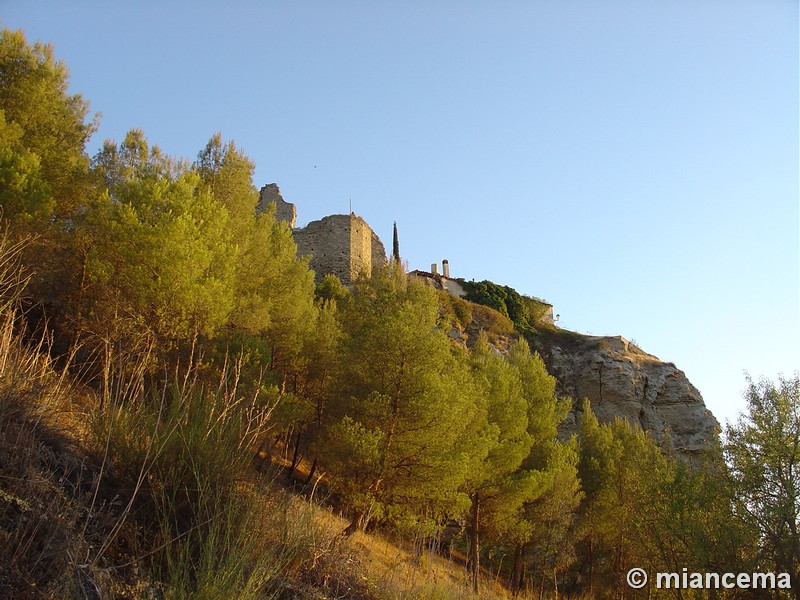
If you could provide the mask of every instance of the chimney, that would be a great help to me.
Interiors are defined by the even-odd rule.
[[[436,263],[432,263],[431,266],[431,273],[434,275],[438,275],[438,266]]]
[[[450,278],[449,264],[448,260],[445,258],[442,262],[442,276],[446,278]]]

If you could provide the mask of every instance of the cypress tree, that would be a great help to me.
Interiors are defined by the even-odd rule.
[[[393,261],[399,263],[400,261],[399,241],[398,236],[397,225],[394,221],[393,228],[393,244],[392,257]]]

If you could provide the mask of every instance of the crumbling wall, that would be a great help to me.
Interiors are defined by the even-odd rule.
[[[315,278],[318,283],[325,274],[335,274],[344,284],[351,284],[360,274],[371,275],[373,268],[386,264],[386,253],[383,244],[364,219],[353,214],[347,215],[331,215],[317,221],[313,221],[303,228],[296,228],[296,219],[297,213],[295,205],[284,200],[277,185],[271,182],[261,188],[256,212],[264,212],[274,205],[276,221],[287,223],[292,230],[299,256],[310,256],[310,267],[315,271]]]
[[[387,254],[384,246],[380,239],[374,231],[370,230],[371,254],[372,269],[387,265]]]
[[[266,211],[271,203],[275,203],[275,217],[276,221],[282,221],[287,223],[290,228],[294,229],[296,225],[296,219],[297,213],[295,205],[284,200],[276,183],[266,184],[260,189],[259,200],[256,210],[258,214]]]

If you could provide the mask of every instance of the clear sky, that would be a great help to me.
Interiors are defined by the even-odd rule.
[[[103,116],[91,153],[107,138],[119,140],[134,126],[170,154],[192,159],[217,130],[244,150],[256,163],[256,185],[277,182],[287,200],[297,204],[299,224],[354,208],[390,246],[393,220],[398,223],[402,256],[414,270],[448,258],[453,276],[491,280],[552,302],[564,328],[597,335],[622,335],[685,371],[723,424],[744,408],[745,373],[772,378],[800,369],[800,232],[798,165],[798,3],[794,0],[728,0],[464,2],[62,2],[3,0],[1,26],[24,30],[30,40],[50,41],[71,70],[71,92],[81,92]]]

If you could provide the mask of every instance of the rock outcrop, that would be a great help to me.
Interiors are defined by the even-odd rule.
[[[588,398],[595,413],[602,423],[621,417],[638,424],[658,441],[662,440],[665,431],[669,431],[673,446],[677,452],[690,458],[703,450],[714,437],[719,426],[716,419],[704,404],[701,394],[673,363],[664,362],[640,349],[636,345],[621,337],[599,337],[558,330],[558,333],[546,336],[536,344],[550,371],[558,379],[561,392],[574,398],[573,409],[562,427],[564,433],[576,432],[583,399]]]
[[[577,432],[584,399],[588,399],[594,412],[602,423],[620,417],[640,426],[658,443],[662,442],[665,432],[669,432],[673,449],[690,461],[705,449],[717,435],[719,424],[705,404],[699,391],[673,363],[662,361],[621,336],[590,336],[546,325],[527,335],[532,348],[541,355],[549,371],[557,380],[557,392],[573,399],[573,407],[559,430],[565,438]],[[472,348],[481,330],[488,334],[490,346],[503,355],[520,335],[508,318],[493,309],[444,294],[443,315],[450,323],[448,334],[454,344]]]

